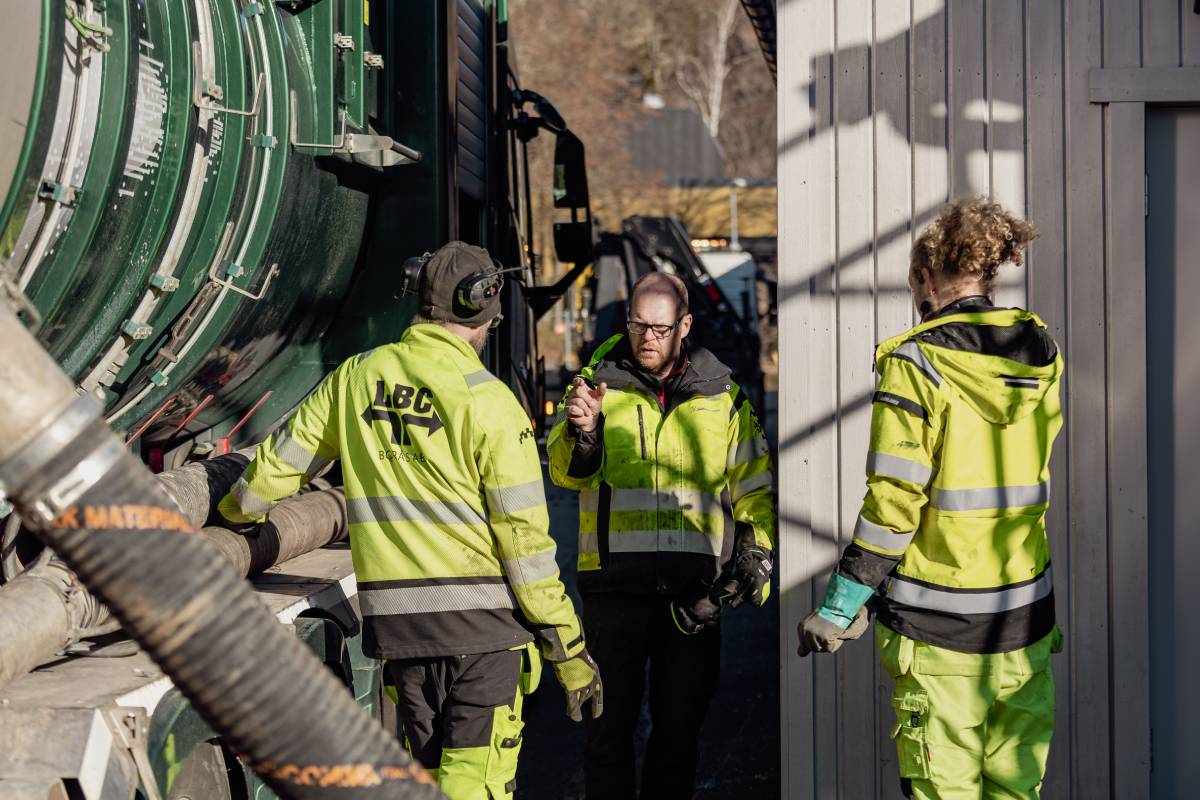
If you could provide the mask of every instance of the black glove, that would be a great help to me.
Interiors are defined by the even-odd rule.
[[[683,633],[689,635],[700,633],[704,629],[718,624],[724,603],[735,599],[739,590],[739,581],[727,570],[718,577],[716,584],[672,601],[670,605],[670,612],[677,628]]]
[[[734,554],[734,562],[733,575],[738,582],[738,590],[730,605],[736,607],[747,600],[756,606],[763,606],[770,595],[771,586],[770,579],[773,567],[771,551],[758,545],[746,545]]]
[[[675,600],[670,603],[670,612],[677,628],[683,633],[689,635],[697,634],[706,628],[717,624],[722,610],[721,604],[713,602],[707,594],[699,598],[685,601]]]
[[[598,666],[584,648],[573,657],[561,662],[552,662],[555,674],[566,695],[567,714],[574,721],[578,722],[583,720],[582,708],[590,700],[592,717],[597,718],[603,714],[603,688]]]

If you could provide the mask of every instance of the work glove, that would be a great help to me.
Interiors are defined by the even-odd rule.
[[[696,598],[684,600],[673,600],[670,604],[670,612],[676,627],[682,634],[689,635],[698,634],[706,628],[718,625],[722,607],[720,600],[715,601],[707,594]]]
[[[860,608],[849,626],[844,629],[836,623],[820,615],[819,609],[810,613],[798,627],[799,646],[797,652],[800,657],[805,657],[814,652],[834,653],[839,649],[844,641],[859,639],[869,626],[869,613],[865,606]]]
[[[257,520],[244,514],[236,498],[231,493],[223,497],[218,506],[216,524],[238,534],[245,536],[256,536],[266,518]]]
[[[670,613],[677,629],[686,635],[694,635],[709,627],[713,627],[718,624],[724,603],[729,602],[733,605],[737,605],[741,582],[734,573],[732,563],[729,563],[712,586],[702,586],[690,593],[672,600],[670,604]]]
[[[566,695],[566,708],[568,716],[574,721],[579,722],[583,720],[582,711],[583,705],[590,699],[592,706],[592,718],[599,718],[603,712],[603,689],[598,666],[584,648],[573,657],[560,662],[551,662],[555,674]]]
[[[734,554],[734,566],[733,575],[738,581],[738,592],[729,605],[736,607],[744,601],[748,601],[756,606],[762,607],[769,597],[771,588],[770,579],[773,566],[771,551],[758,545],[749,545],[742,548]]]

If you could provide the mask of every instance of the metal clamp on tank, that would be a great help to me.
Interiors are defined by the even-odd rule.
[[[13,278],[14,273],[10,269],[6,261],[0,268],[0,302],[7,303],[28,328],[35,331],[41,324],[41,314],[24,293],[19,285]]]
[[[8,495],[20,490],[25,497],[34,497],[22,509],[22,518],[36,527],[46,527],[75,501],[98,482],[121,456],[123,449],[118,441],[110,436],[98,439],[95,446],[80,457],[72,456],[73,465],[57,476],[61,471],[47,468],[77,443],[100,418],[103,408],[96,395],[89,393],[80,396],[69,404],[64,411],[52,420],[18,451],[0,465],[0,488]]]

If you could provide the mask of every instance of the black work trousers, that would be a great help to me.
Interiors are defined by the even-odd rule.
[[[635,764],[635,734],[642,707],[648,669],[651,730],[642,766],[641,800],[684,800],[692,798],[698,759],[699,734],[709,704],[720,679],[720,632],[715,627],[693,636],[684,635],[673,625],[667,596],[652,594],[590,593],[583,599],[583,619],[588,651],[597,662],[604,688],[604,714],[596,720],[585,714],[586,732],[584,759],[587,800],[633,800],[638,797]]]
[[[413,756],[429,769],[437,770],[442,762],[442,750],[487,747],[492,743],[494,709],[513,704],[519,681],[523,652],[518,650],[456,656],[405,659],[385,661],[385,683],[395,687],[397,694],[397,714],[402,733]],[[483,774],[481,769],[479,777],[482,785]]]

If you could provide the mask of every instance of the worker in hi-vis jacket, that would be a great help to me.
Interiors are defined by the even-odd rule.
[[[965,199],[948,206],[921,234],[912,248],[909,284],[922,320],[916,327],[879,345],[874,358],[878,375],[866,464],[867,492],[850,542],[834,570],[822,605],[799,625],[799,653],[832,652],[865,630],[868,607],[875,611],[877,645],[884,668],[894,679],[895,738],[905,795],[920,799],[1037,798],[1053,731],[1054,699],[1051,654],[1061,649],[1061,634],[1056,626],[1045,518],[1048,503],[1051,448],[1062,423],[1059,389],[1064,362],[1044,323],[1030,310],[995,307],[990,298],[998,270],[1004,263],[1022,264],[1024,247],[1036,234],[1032,225],[986,199]]]
[[[596,716],[603,710],[599,672],[586,650],[578,618],[560,580],[548,519],[539,455],[529,419],[508,387],[484,368],[479,356],[499,316],[502,278],[491,257],[480,248],[455,242],[404,266],[408,285],[415,285],[420,307],[417,321],[398,341],[348,359],[306,399],[287,424],[259,446],[254,459],[219,508],[230,522],[262,521],[279,501],[293,494],[331,460],[341,459],[352,553],[364,626],[364,653],[385,660],[384,681],[396,705],[406,747],[430,770],[451,800],[511,797],[522,736],[522,698],[536,687],[544,657],[567,693],[568,713],[578,721],[588,700]]]
[[[578,581],[588,642],[606,680],[606,714],[586,722],[584,766],[587,800],[638,798],[634,738],[647,682],[652,727],[642,768],[640,796],[644,800],[673,800],[693,797],[700,729],[720,675],[720,611],[725,602],[762,606],[769,597],[776,524],[772,463],[765,434],[744,391],[731,378],[730,370],[705,348],[685,344],[692,323],[686,287],[677,276],[655,271],[640,278],[631,295],[626,330],[602,343],[575,381],[548,440],[550,476],[557,485],[580,491]]]

